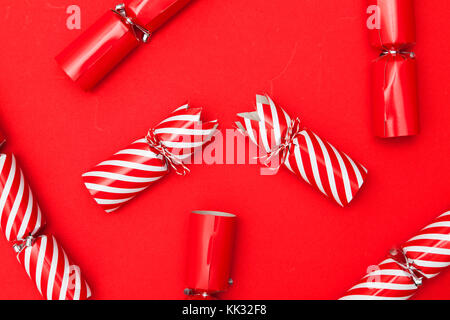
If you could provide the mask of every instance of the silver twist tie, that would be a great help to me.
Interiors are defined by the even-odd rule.
[[[142,41],[143,43],[147,43],[151,37],[151,33],[145,28],[134,21],[133,18],[129,17],[126,11],[126,7],[124,3],[116,5],[115,9],[112,9],[112,11],[121,17],[124,22],[130,26],[135,36],[138,41]],[[140,37],[139,34],[143,34]]]
[[[188,288],[184,289],[184,294],[188,296],[189,296],[193,294],[193,290]]]
[[[408,54],[410,58],[414,59],[416,56],[414,52],[410,51],[395,50],[391,50],[383,49],[382,53],[381,54],[382,57],[387,55],[389,54],[395,56],[395,55],[408,56]]]
[[[410,260],[406,255],[406,254],[403,249],[398,250],[396,249],[391,249],[391,254],[395,261],[402,267],[403,267],[413,281],[416,286],[417,287],[418,287],[422,286],[423,282],[423,275],[421,271],[417,269],[414,265],[414,261]],[[397,257],[399,252],[397,251],[401,251],[403,261],[398,261]]]
[[[28,237],[23,240],[22,240],[20,244],[15,244],[14,243],[13,248],[16,253],[20,253],[23,249],[23,248],[27,247],[31,247],[32,246],[35,239],[33,236],[28,236]]]
[[[196,293],[194,290],[187,288],[185,289],[184,290],[184,294],[188,296],[201,296],[205,298],[206,298],[210,295],[206,292],[200,293]]]

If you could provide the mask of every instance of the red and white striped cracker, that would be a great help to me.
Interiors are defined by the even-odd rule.
[[[439,274],[442,270],[450,265],[450,211],[440,216],[431,224],[426,227],[417,235],[405,243],[402,247],[409,264],[417,270],[416,275],[422,276],[426,279],[431,278]],[[405,300],[414,295],[419,288],[415,284],[411,275],[406,268],[404,263],[400,263],[392,258],[388,258],[381,263],[365,276],[358,284],[351,288],[341,300]]]
[[[126,148],[116,153],[109,159],[100,163],[91,170],[82,175],[86,187],[96,202],[107,212],[113,212],[132,199],[138,194],[166,175],[169,171],[166,159],[148,144],[150,143],[144,138],[136,141]],[[173,113],[154,128],[154,134],[169,152],[174,155],[182,162],[188,162],[192,155],[211,139],[217,128],[217,121],[202,123],[201,118],[201,108],[191,108],[187,105],[177,108]]]
[[[8,241],[16,241],[25,239],[27,236],[34,235],[45,225],[45,220],[28,184],[13,154],[0,154],[0,222],[1,228],[5,235]]]
[[[87,283],[81,274],[80,268],[72,263],[67,256],[63,248],[59,245],[54,236],[50,235],[43,235],[36,238],[31,247],[25,247],[17,256],[18,260],[24,267],[28,275],[35,282],[38,289],[42,296],[48,300],[83,300],[87,299],[91,296],[91,292]]]
[[[406,256],[421,273],[427,278],[432,278],[439,274],[442,270],[450,265],[450,210],[440,216],[432,223],[420,231],[417,235],[406,242],[403,246],[403,251],[405,252]]]
[[[176,155],[179,160],[189,163],[188,159],[197,151],[210,140],[215,133],[218,126],[217,120],[207,122],[203,122],[201,118],[202,108],[194,108],[184,105],[171,113],[169,117],[165,119],[154,128],[154,132],[156,136],[171,154]]]
[[[340,205],[345,206],[350,203],[363,184],[367,174],[367,169],[360,164],[354,161],[346,154],[340,151],[308,129],[302,129],[286,150],[287,154],[284,164],[287,168]],[[290,116],[281,108],[275,105],[273,101],[267,96],[257,95],[256,99],[257,105],[256,112],[238,114],[243,120],[236,125],[245,133],[249,135],[250,139],[268,153],[272,152],[278,147],[286,142],[292,121]]]
[[[388,258],[373,268],[366,276],[362,278],[360,282],[351,288],[341,300],[406,300],[413,296],[418,289],[410,275],[401,265],[391,258]]]

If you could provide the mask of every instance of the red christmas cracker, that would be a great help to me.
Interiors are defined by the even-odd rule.
[[[122,60],[132,51],[141,44],[149,42],[152,34],[157,30],[168,20],[188,4],[192,0],[127,0],[108,11],[97,21],[56,57],[57,62],[68,76],[85,90],[91,89],[99,82]]]
[[[64,250],[58,243],[54,236],[47,234],[36,238],[30,246],[26,245],[19,253],[17,258],[24,267],[28,275],[35,281],[36,285],[42,296],[49,300],[77,300],[90,298],[91,294],[90,289],[86,281],[82,278],[80,269],[70,261]]]
[[[419,133],[419,114],[417,92],[417,71],[415,54],[411,51],[416,42],[414,6],[413,0],[368,0],[369,8],[374,8],[373,25],[368,24],[371,44],[374,48],[381,51],[380,57],[372,63],[372,119],[375,135],[385,138],[415,135]]]
[[[267,96],[256,95],[257,112],[239,114],[242,120],[236,123],[242,132],[248,135],[253,142],[261,147],[265,153],[263,157],[267,165],[278,156],[282,159],[279,163],[284,165],[291,171],[340,205],[345,206],[350,203],[365,181],[367,170],[362,166],[308,129],[302,127],[298,118],[293,120],[283,109],[275,105],[273,101]]]
[[[440,216],[432,223],[423,229],[415,236],[409,240],[398,249],[391,250],[390,256],[374,268],[356,285],[349,290],[342,300],[406,300],[413,296],[422,285],[425,280],[433,278],[439,274],[450,265],[450,210]]]
[[[227,291],[231,284],[233,283],[230,277],[233,252],[236,223],[236,216],[228,213],[207,211],[196,211],[191,213],[189,220],[189,228],[187,244],[188,255],[187,268],[187,289],[185,289],[185,293],[190,300],[215,300],[218,293]]]
[[[115,211],[124,204],[132,199],[138,194],[166,175],[171,167],[179,174],[184,175],[188,170],[185,164],[190,162],[194,153],[210,140],[216,131],[217,121],[202,123],[201,118],[201,108],[192,108],[186,105],[176,109],[173,113],[154,128],[150,129],[146,137],[136,141],[126,148],[116,153],[109,159],[100,163],[91,170],[83,174],[83,182],[96,202],[107,212]]]
[[[0,216],[1,228],[8,240],[14,243],[13,247],[18,254],[17,257],[19,261],[25,268],[30,277],[36,284],[43,297],[49,299],[76,300],[89,298],[91,294],[89,287],[81,275],[80,268],[72,263],[54,237],[50,235],[40,235],[45,225],[45,220],[28,184],[13,154],[0,154]]]

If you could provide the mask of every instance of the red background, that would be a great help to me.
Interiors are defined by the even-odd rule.
[[[96,299],[158,299],[183,298],[188,212],[197,209],[219,210],[237,214],[239,219],[233,273],[235,284],[222,298],[239,299],[337,299],[364,275],[368,266],[380,262],[391,247],[404,241],[450,207],[449,188],[450,50],[450,2],[437,0],[417,1],[418,55],[422,133],[416,137],[397,140],[378,140],[370,130],[369,64],[378,54],[370,48],[365,23],[365,1],[346,0],[311,1],[197,0],[155,35],[151,43],[137,51],[115,70],[94,92],[85,93],[68,80],[52,58],[83,31],[66,29],[66,6],[73,4],[81,6],[83,30],[118,1],[110,0],[31,1],[1,0],[0,29],[0,125],[8,137],[7,150],[16,153],[49,222],[47,230],[56,235],[74,261],[82,268]],[[238,112],[253,110],[255,94],[266,92],[292,115],[298,115],[306,125],[369,168],[369,179],[352,204],[343,210],[284,169],[276,176],[260,176],[257,165],[194,165],[186,178],[172,174],[116,213],[106,215],[90,198],[81,181],[80,174],[141,135],[187,99],[193,106],[204,106],[208,119],[219,118],[222,128],[231,128]],[[17,261],[9,244],[0,240],[0,299],[39,299],[40,295]],[[416,299],[450,299],[450,275],[448,271],[426,283]]]

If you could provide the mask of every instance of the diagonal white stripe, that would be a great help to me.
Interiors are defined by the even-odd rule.
[[[97,203],[102,205],[115,204],[123,203],[128,201],[134,198],[134,195],[133,197],[122,199],[108,199],[94,198],[94,199]]]
[[[316,183],[319,189],[322,193],[326,195],[326,193],[323,188],[318,169],[317,162],[313,145],[307,132],[303,131],[299,133],[304,136],[307,144],[308,152],[309,153],[311,166],[315,180]]]
[[[429,233],[431,234],[422,234],[414,237],[409,240],[408,242],[416,240],[437,240],[446,241],[450,241],[450,234],[435,234]]]
[[[15,158],[16,157],[12,156],[12,160],[11,167],[9,172],[8,177],[4,186],[2,192],[0,199],[0,220],[2,219],[2,215],[4,210],[4,207],[8,198],[10,195],[10,190],[13,183],[16,169],[16,163]]]
[[[0,154],[0,174],[3,170],[3,168],[6,161],[6,155],[4,154]]]
[[[395,262],[395,260],[391,258],[388,258],[384,260],[380,263],[378,264],[381,266],[385,264],[393,263],[398,264],[396,260]]]
[[[427,226],[423,229],[421,230],[423,230],[436,227],[450,227],[450,221],[443,221],[439,222],[433,223]]]
[[[159,172],[166,171],[165,167],[156,166],[146,165],[133,162],[116,160],[108,160],[103,162],[102,162],[96,166],[108,165],[115,166],[116,166],[134,169],[153,172]]]
[[[20,206],[22,202],[22,199],[24,191],[24,179],[23,174],[20,170],[19,172],[20,176],[20,181],[19,186],[14,203],[11,209],[9,214],[5,231],[5,234],[8,241],[10,241],[11,232]]]
[[[364,182],[361,174],[358,168],[354,162],[347,154],[343,153],[344,155],[348,160],[352,166],[354,171],[357,178],[358,183],[358,187],[361,187],[363,183]]]
[[[80,268],[79,267],[74,265],[73,267],[72,267],[75,272],[76,277],[75,281],[75,285],[74,300],[80,300],[81,282]]]
[[[48,278],[47,289],[47,300],[52,300],[52,296],[55,279],[57,266],[58,262],[58,257],[59,253],[57,244],[55,239],[52,235],[53,247],[52,259],[51,261],[49,274]]]
[[[42,294],[41,287],[41,282],[42,270],[44,262],[45,255],[47,243],[47,237],[42,235],[41,240],[41,244],[39,249],[38,258],[36,266],[36,285],[40,293]]]
[[[336,184],[334,177],[333,166],[331,162],[331,160],[327,150],[326,147],[323,142],[317,135],[313,133],[313,134],[317,140],[321,149],[324,158],[329,184],[332,194],[337,203],[343,207],[343,205],[339,197]]]
[[[30,278],[31,278],[30,271],[30,263],[32,247],[26,247],[25,249],[24,266],[27,273]]]
[[[185,148],[196,148],[201,146],[207,143],[209,141],[205,140],[203,141],[196,142],[194,141],[190,142],[190,141],[181,142],[167,141],[161,141],[161,143],[165,146],[169,148],[176,148],[180,149]]]
[[[410,277],[410,275],[406,272],[402,270],[389,269],[386,269],[382,270],[377,270],[370,273],[363,277],[363,279],[368,277],[386,275],[393,276],[397,276]]]
[[[123,194],[127,194],[136,193],[141,191],[147,188],[148,187],[138,188],[123,188],[111,187],[98,184],[89,183],[85,183],[85,184],[88,189],[105,192]]]
[[[335,155],[338,160],[340,167],[344,184],[345,193],[346,193],[347,202],[350,203],[353,198],[350,181],[348,174],[347,169],[343,160],[339,152],[334,146],[329,143],[328,144],[332,149]]]
[[[37,217],[37,221],[34,229],[32,233],[31,233],[32,235],[36,234],[41,227],[42,223],[42,215],[41,210],[38,204],[36,204],[36,208],[38,216]],[[31,188],[29,192],[31,193]]]
[[[205,136],[210,135],[214,133],[215,129],[198,129],[178,128],[159,128],[161,129],[156,129],[155,132],[157,134],[167,134],[188,135],[194,135]]]
[[[295,138],[295,142],[294,143],[295,145],[294,152],[297,166],[302,177],[306,182],[310,184],[310,182],[308,178],[307,177],[303,163],[302,159],[301,152],[299,145],[298,138]]]
[[[418,288],[413,284],[400,284],[394,283],[374,282],[364,282],[356,285],[349,290],[352,290],[360,288],[378,289],[399,290],[415,290]]]
[[[67,256],[64,251],[63,249],[62,252],[64,259],[64,272],[60,290],[59,299],[60,300],[66,300],[68,284],[69,280],[70,273],[70,269],[68,260]]]
[[[83,177],[98,177],[128,182],[146,183],[155,181],[161,178],[162,177],[153,177],[147,178],[124,175],[110,172],[102,171],[91,171],[84,174],[83,173]]]
[[[421,267],[440,268],[444,268],[450,266],[450,262],[442,262],[432,261],[418,260],[414,260],[414,264]]]
[[[182,110],[186,110],[190,107],[188,106],[190,105],[186,104],[184,105],[183,105],[173,111],[172,114]]]
[[[161,159],[161,156],[152,152],[152,151],[147,150],[135,149],[125,149],[117,152],[115,155],[123,154],[134,155],[145,157],[153,159]]]
[[[24,215],[21,225],[21,226],[17,235],[17,239],[23,239],[24,236],[31,216],[31,214],[33,207],[33,197],[29,186],[28,188],[28,197],[27,208]]]

